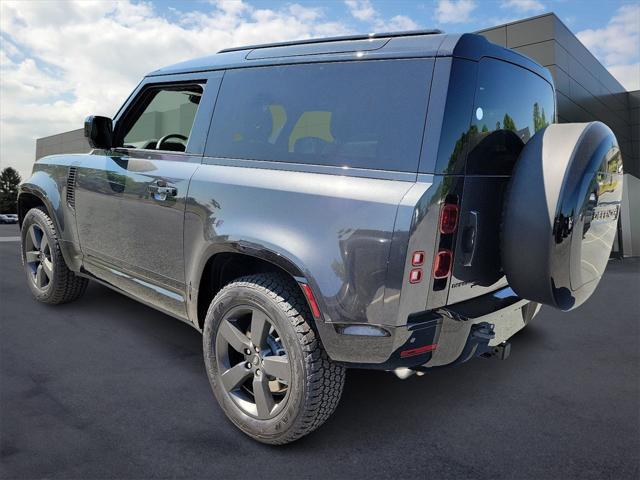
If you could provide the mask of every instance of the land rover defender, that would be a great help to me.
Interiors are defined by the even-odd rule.
[[[204,361],[214,394],[229,419],[245,433],[262,442],[280,444],[293,441],[322,424],[337,407],[348,367],[389,370],[402,377],[464,362],[476,357],[508,356],[509,338],[530,322],[543,304],[566,311],[578,307],[591,295],[603,274],[614,238],[621,197],[622,160],[615,136],[603,123],[557,124],[554,85],[548,71],[528,58],[472,34],[447,35],[435,30],[309,40],[226,49],[212,56],[162,68],[145,76],[112,119],[92,115],[85,121],[85,133],[93,150],[86,154],[53,155],[36,161],[32,176],[20,186],[19,203],[23,262],[29,286],[37,300],[55,305],[79,298],[92,279],[190,324],[203,333]]]

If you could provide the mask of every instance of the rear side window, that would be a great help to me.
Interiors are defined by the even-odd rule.
[[[232,70],[226,72],[217,101],[206,152],[208,156],[413,172],[417,170],[433,61],[422,59],[293,65]]]

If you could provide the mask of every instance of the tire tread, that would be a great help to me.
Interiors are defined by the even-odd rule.
[[[233,288],[242,287],[260,290],[274,301],[287,317],[295,332],[302,348],[307,374],[307,387],[302,409],[292,427],[281,437],[259,440],[274,444],[286,444],[310,433],[324,423],[336,409],[343,391],[346,368],[331,361],[321,343],[319,336],[307,318],[311,318],[311,312],[299,286],[286,275],[278,273],[262,273],[242,277],[228,284],[220,290],[212,302],[212,307],[225,292]]]
[[[81,297],[84,293],[88,284],[88,279],[79,276],[69,269],[66,264],[60,248],[56,228],[46,209],[40,206],[30,210],[27,215],[33,212],[46,226],[52,234],[52,238],[50,238],[50,247],[55,248],[55,254],[51,256],[54,261],[54,281],[52,286],[53,290],[50,295],[43,296],[39,296],[38,300],[44,303],[51,304],[62,304],[74,301]],[[24,264],[24,255],[21,256]]]

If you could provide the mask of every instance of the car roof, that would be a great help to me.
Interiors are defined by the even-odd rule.
[[[484,57],[498,58],[531,70],[552,83],[550,72],[528,57],[506,48],[491,43],[482,36],[474,34],[445,34],[438,30],[421,30],[419,31],[397,32],[301,40],[297,41],[229,48],[212,55],[194,59],[161,68],[148,74],[148,76],[159,76],[258,66],[336,61],[385,59],[394,58],[454,57],[477,61]]]

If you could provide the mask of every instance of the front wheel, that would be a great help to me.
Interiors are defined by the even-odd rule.
[[[22,259],[29,287],[36,299],[44,303],[53,304],[61,304],[75,300],[83,294],[89,280],[76,275],[67,266],[61,252],[57,233],[54,224],[44,208],[37,207],[28,211],[23,221],[21,231],[21,247]]]
[[[337,407],[344,385],[345,369],[329,359],[309,322],[310,312],[298,286],[294,281],[281,274],[257,274],[238,279],[224,287],[212,301],[205,322],[203,341],[205,365],[214,394],[229,419],[246,434],[263,443],[282,444],[291,442],[309,433],[324,423]]]

